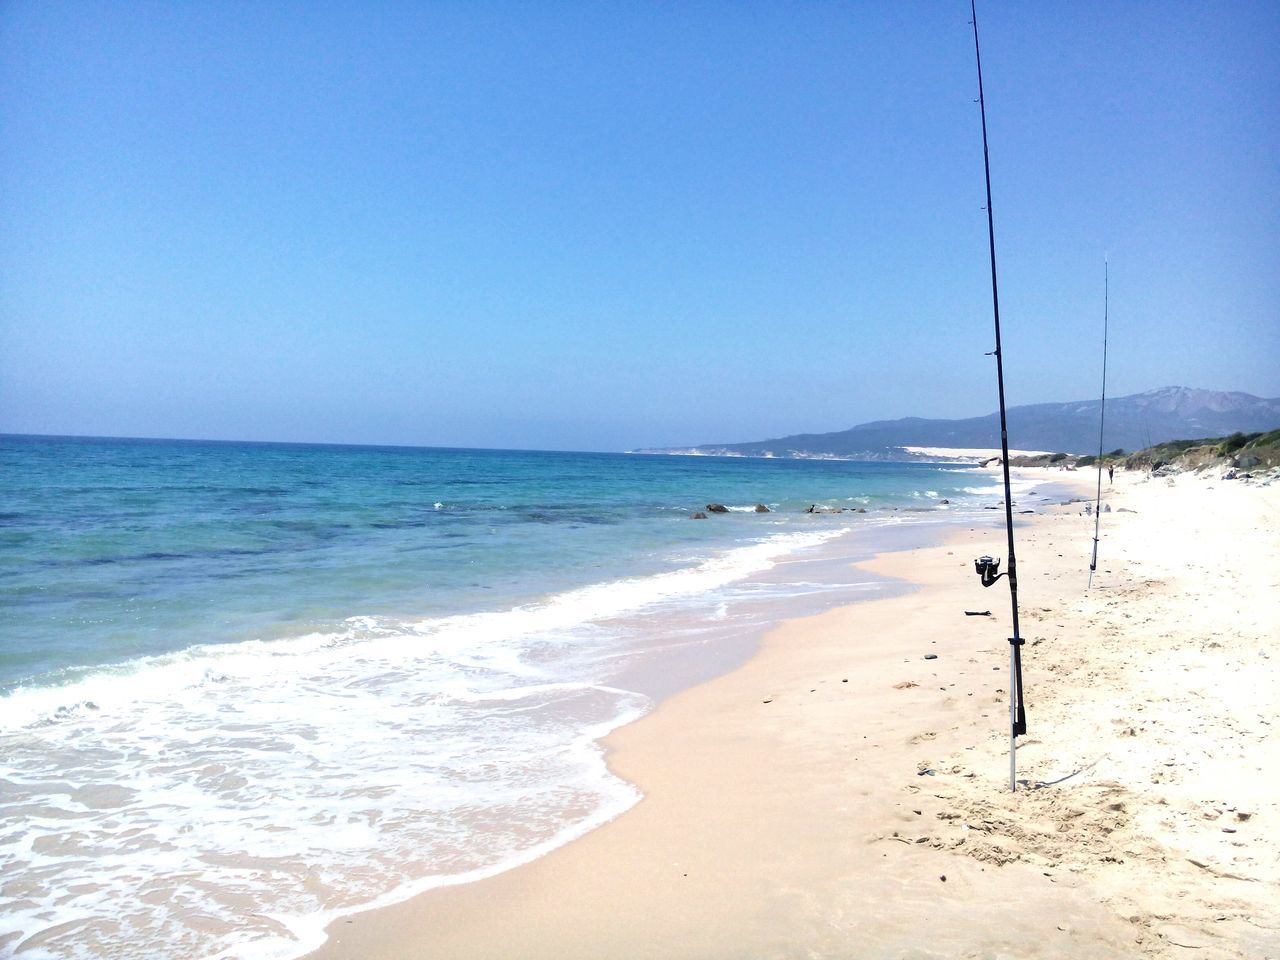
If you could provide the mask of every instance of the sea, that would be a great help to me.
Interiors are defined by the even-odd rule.
[[[287,960],[317,947],[332,920],[437,887],[481,879],[529,861],[619,816],[642,797],[608,769],[601,740],[670,694],[744,662],[765,630],[779,620],[908,589],[852,567],[879,551],[927,543],[953,524],[995,523],[1001,493],[991,472],[964,465],[157,440],[0,436],[0,955],[20,957]]]

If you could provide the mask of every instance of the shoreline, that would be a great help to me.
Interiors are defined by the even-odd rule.
[[[647,650],[636,649],[622,659],[626,665],[606,683],[637,694],[651,702],[650,709],[615,726],[612,731],[594,735],[604,762],[622,790],[633,792],[638,799],[614,812],[570,825],[559,837],[522,853],[512,861],[457,874],[426,878],[429,884],[415,892],[390,891],[370,904],[342,910],[325,923],[328,930],[366,914],[377,914],[455,887],[467,887],[524,867],[626,815],[644,795],[628,777],[619,773],[612,761],[614,733],[650,715],[673,697],[737,670],[754,657],[765,637],[780,625],[837,609],[857,607],[872,600],[911,593],[918,587],[905,578],[879,575],[863,566],[875,557],[939,544],[958,526],[969,523],[994,524],[996,506],[981,507],[979,496],[957,517],[937,508],[878,507],[879,521],[847,528],[837,536],[783,555],[775,565],[734,581],[731,590],[777,589],[780,598],[750,601],[739,597],[728,602],[743,609],[722,627],[700,625],[692,639],[677,639]],[[1038,475],[1016,478],[1015,496],[1033,494],[1037,509],[1069,496],[1067,487],[1047,482]],[[689,631],[688,616],[659,613],[648,615],[663,636],[681,638]],[[314,944],[300,955],[309,957],[324,947],[309,931],[302,941]],[[998,496],[998,485],[991,485],[990,497]],[[825,514],[860,511],[821,510]],[[981,474],[988,482],[998,479],[989,474]],[[796,563],[804,569],[794,573]]]
[[[607,769],[601,738],[672,692],[730,670],[750,654],[765,623],[881,592],[881,580],[851,572],[853,560],[938,534],[937,526],[984,518],[996,484],[970,471],[899,467],[811,470],[800,466],[828,516],[807,515],[810,496],[786,499],[792,479],[774,486],[772,517],[749,508],[707,524],[686,522],[684,507],[667,523],[600,524],[581,521],[630,515],[648,483],[669,491],[690,484],[687,469],[672,480],[647,469],[609,489],[604,506],[572,509],[558,529],[536,513],[516,523],[513,542],[575,541],[577,567],[590,568],[592,536],[611,547],[585,586],[544,594],[538,603],[447,618],[347,617],[337,629],[299,630],[285,638],[182,647],[4,698],[9,768],[20,771],[6,809],[21,820],[40,805],[66,810],[67,817],[30,820],[5,851],[17,880],[3,891],[9,911],[0,947],[109,953],[143,935],[196,956],[285,957],[321,945],[325,923],[452,882],[492,875],[554,847],[634,803],[639,793]],[[759,471],[696,472],[729,493],[731,506],[756,502],[743,493]],[[161,597],[172,572],[165,553],[147,575]],[[484,541],[494,534],[465,519],[447,522],[441,538],[461,527]],[[426,548],[436,541],[411,524],[400,537]],[[424,515],[434,518],[433,490],[419,490]],[[305,500],[309,484],[283,487]],[[261,561],[251,558],[231,565],[247,572]],[[217,573],[217,564],[197,565],[196,573]],[[534,565],[530,580],[551,580]],[[537,549],[556,557],[558,542]]]
[[[983,592],[972,572],[971,553],[999,552],[998,529],[961,529],[940,546],[882,555],[858,567],[920,584],[911,595],[868,601],[781,625],[743,667],[672,697],[606,739],[611,769],[644,792],[644,800],[616,820],[528,864],[479,882],[435,890],[397,905],[340,919],[313,958],[390,957],[1068,956],[1165,955],[1176,943],[1203,948],[1208,956],[1260,956],[1280,948],[1275,907],[1280,848],[1263,827],[1280,813],[1260,782],[1280,758],[1267,718],[1280,701],[1271,651],[1280,637],[1259,603],[1241,609],[1232,588],[1257,599],[1280,578],[1276,543],[1257,528],[1280,519],[1277,492],[1188,476],[1170,484],[1123,474],[1108,501],[1134,513],[1108,513],[1094,591],[1084,593],[1092,525],[1072,503],[1018,524],[1029,735],[1020,741],[1019,777],[1044,787],[1007,793],[1006,591]],[[1252,647],[1201,638],[1194,657],[1186,652],[1189,631],[1220,623],[1225,603],[1234,614],[1229,628]],[[1191,695],[1169,663],[1204,676]],[[1248,775],[1231,765],[1245,752],[1251,759]],[[963,609],[991,609],[992,617],[964,617]],[[1202,507],[1216,486],[1213,516]],[[1135,618],[1144,656],[1135,653]],[[1107,710],[1122,702],[1124,721]]]

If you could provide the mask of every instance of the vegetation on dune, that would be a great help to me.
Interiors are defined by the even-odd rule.
[[[1280,428],[1260,435],[1248,445],[1256,449],[1280,447]]]
[[[1228,455],[1241,448],[1251,441],[1257,439],[1262,434],[1245,434],[1241,432],[1236,432],[1226,438],[1219,443],[1217,449],[1218,454],[1222,456]]]
[[[1127,455],[1123,449],[1113,450],[1102,457],[1102,466],[1116,466],[1127,470],[1183,472],[1210,469],[1250,471],[1280,468],[1280,429],[1262,433],[1235,433],[1225,437],[1176,440],[1158,444]],[[1078,469],[1096,467],[1098,463],[1097,455],[1074,456],[1062,453],[1010,457],[1011,466],[1036,467],[1054,466],[1066,469]]]
[[[1028,466],[1039,467],[1054,466],[1071,469],[1097,465],[1098,459],[1095,455],[1078,456],[1060,452],[1025,456],[1015,456],[1010,458],[1010,466]],[[1104,455],[1103,460],[1104,465],[1110,463],[1119,464],[1120,459],[1124,457],[1124,451],[1120,448]]]
[[[1280,429],[1262,433],[1234,433],[1226,437],[1173,441],[1155,445],[1130,455],[1124,462],[1125,469],[1157,470],[1167,467],[1177,470],[1200,470],[1213,467],[1249,470],[1280,467]]]

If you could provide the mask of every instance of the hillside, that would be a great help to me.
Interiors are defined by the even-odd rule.
[[[1237,432],[1252,433],[1272,430],[1280,420],[1280,398],[1265,399],[1238,392],[1216,392],[1176,386],[1107,400],[1105,447],[1133,450],[1189,436],[1223,436]],[[908,459],[901,447],[999,448],[999,412],[985,416],[955,420],[908,418],[863,423],[843,431],[818,434],[802,434],[761,441],[705,444],[689,448],[662,448],[634,451],[640,453],[660,453],[801,458]],[[1099,399],[1064,403],[1051,403],[1011,407],[1008,412],[1010,447],[1019,449],[1052,450],[1083,455],[1098,448]]]
[[[1175,472],[1213,468],[1267,471],[1280,467],[1280,429],[1263,433],[1236,433],[1227,437],[1165,442],[1137,452],[1124,459],[1123,468],[1132,470],[1167,471]]]

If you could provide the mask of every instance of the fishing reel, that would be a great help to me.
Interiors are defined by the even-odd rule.
[[[985,555],[974,560],[975,570],[979,576],[984,587],[990,587],[1002,576],[1007,576],[1007,572],[1002,574],[998,572],[1001,561],[997,558]]]

